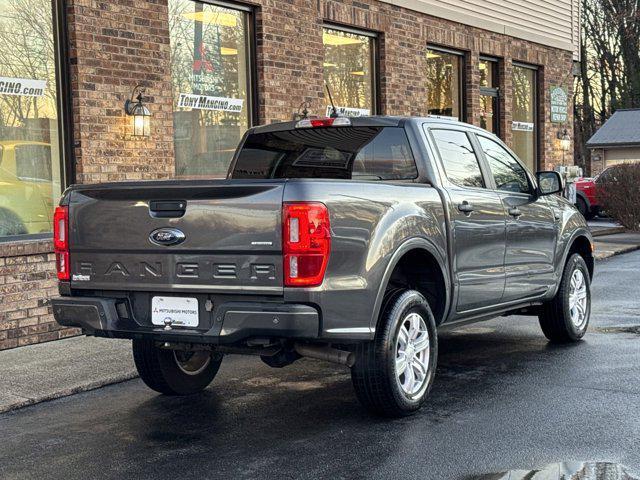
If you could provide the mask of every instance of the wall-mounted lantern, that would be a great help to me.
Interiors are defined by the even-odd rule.
[[[568,130],[565,128],[563,131],[558,133],[558,138],[560,141],[560,147],[563,152],[567,152],[570,150],[571,144],[571,138],[568,133]]]
[[[140,137],[149,137],[150,133],[150,121],[151,113],[145,104],[143,95],[145,92],[145,88],[140,85],[137,85],[132,92],[131,98],[126,100],[124,107],[127,115],[133,117],[133,136]]]

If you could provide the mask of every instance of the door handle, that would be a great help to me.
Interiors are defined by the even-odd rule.
[[[461,213],[469,214],[474,211],[474,207],[467,201],[466,200],[456,206]]]
[[[513,217],[517,218],[522,215],[522,213],[519,209],[518,207],[510,207],[508,211],[509,215],[513,216]]]
[[[179,218],[185,215],[187,202],[184,200],[173,201],[173,200],[153,200],[149,202],[149,208],[151,216],[158,218]]]

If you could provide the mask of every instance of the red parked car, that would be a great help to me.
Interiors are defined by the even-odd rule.
[[[576,207],[586,219],[591,219],[598,213],[599,207],[597,200],[596,191],[597,191],[596,178],[590,177],[581,177],[576,182]]]
[[[586,219],[591,219],[600,213],[600,205],[598,199],[598,186],[601,180],[605,178],[612,171],[608,168],[595,177],[583,177],[578,179],[576,183],[576,195],[577,193],[576,205],[577,209],[581,212]]]

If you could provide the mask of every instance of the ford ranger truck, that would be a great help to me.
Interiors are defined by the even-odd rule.
[[[73,186],[66,190],[54,217],[54,237],[60,296],[51,301],[56,320],[63,326],[80,327],[86,335],[132,339],[134,359],[141,378],[150,388],[167,395],[189,395],[205,389],[215,377],[225,354],[253,354],[272,367],[285,367],[303,356],[349,366],[358,399],[370,410],[390,417],[413,413],[424,403],[436,372],[438,329],[513,314],[538,316],[543,332],[551,342],[576,342],[585,335],[590,315],[590,284],[594,267],[591,236],[583,216],[561,195],[561,179],[555,171],[532,174],[496,136],[478,128],[444,118],[340,117],[311,119],[249,128],[234,156],[226,179],[131,182]]]

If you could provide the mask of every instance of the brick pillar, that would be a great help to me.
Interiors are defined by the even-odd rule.
[[[461,119],[473,125],[480,126],[480,86],[479,55],[478,51],[470,51],[465,56],[465,71],[464,92],[466,92],[466,119]]]
[[[324,114],[322,21],[318,3],[305,0],[293,0],[289,2],[265,2],[257,12],[257,55],[258,83],[260,87],[259,104],[259,123],[268,123],[291,120],[295,111],[304,100],[310,104],[310,114]]]
[[[499,99],[500,121],[500,130],[503,141],[510,146],[512,145],[512,97],[513,93],[512,80],[512,58],[506,56],[499,64],[499,81],[500,95]]]

